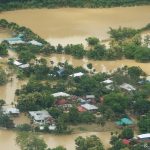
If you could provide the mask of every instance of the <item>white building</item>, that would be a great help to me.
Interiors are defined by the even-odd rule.
[[[16,60],[12,63],[17,66],[23,65],[22,64],[22,63]]]
[[[15,41],[11,40],[13,41],[9,40],[11,41],[8,40],[8,43],[12,45],[15,44],[21,44],[26,43],[24,41],[20,40],[13,40]]]
[[[95,95],[86,95],[86,99],[95,99]]]
[[[113,83],[113,81],[109,79],[102,81],[102,83],[109,84]]]
[[[150,76],[147,76],[146,79],[146,81],[150,82]]]
[[[58,92],[53,94],[52,95],[52,96],[57,97],[69,97],[70,95],[64,92]]]
[[[29,113],[31,117],[32,118],[34,123],[37,124],[41,125],[50,124],[51,123],[53,118],[52,117],[47,111],[43,110],[44,111],[29,111]]]
[[[11,107],[13,108],[3,108],[3,114],[10,115],[19,115],[20,113],[19,109],[15,108]]]
[[[71,75],[68,76],[72,77],[80,77],[84,75],[84,73],[80,72],[76,73],[75,73]]]
[[[29,67],[31,65],[27,64],[23,64],[19,66],[19,68],[24,69]]]
[[[140,139],[150,139],[150,133],[145,133],[147,134],[143,134],[136,136]]]
[[[93,111],[98,109],[99,108],[94,105],[88,104],[84,104],[80,106],[89,111]]]
[[[120,84],[120,88],[121,88],[128,91],[135,91],[136,89],[136,88],[129,84],[125,83],[121,85]]]
[[[47,128],[51,131],[57,130],[56,129],[56,125],[54,124],[51,125]]]
[[[31,44],[33,45],[40,46],[42,46],[42,43],[38,42],[34,40],[27,42]]]

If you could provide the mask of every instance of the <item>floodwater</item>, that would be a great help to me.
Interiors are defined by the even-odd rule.
[[[6,38],[11,37],[11,33],[7,30],[5,30],[2,28],[0,28],[0,39],[2,39]]]
[[[15,101],[14,102],[15,98],[15,93],[16,89],[22,88],[20,87],[28,81],[24,80],[26,81],[19,80],[15,74],[14,75],[11,69],[8,69],[7,62],[8,58],[1,58],[0,62],[0,66],[4,69],[5,69],[6,73],[8,74],[12,74],[12,76],[8,78],[8,81],[6,85],[0,86],[0,99],[4,99],[6,101],[6,105],[8,106],[12,105]],[[8,52],[9,58],[13,58],[17,57],[17,54],[11,50],[8,50]]]
[[[137,66],[143,69],[143,71],[147,73],[149,76],[150,74],[150,63],[140,63],[133,60],[129,60],[125,59],[112,61],[103,61],[95,60],[97,61],[92,60],[88,60],[87,58],[80,59],[76,59],[73,57],[69,55],[59,54],[54,54],[49,57],[46,57],[48,61],[48,62],[53,61],[55,66],[58,62],[62,62],[64,63],[66,61],[70,64],[76,67],[79,66],[81,66],[87,69],[87,65],[88,63],[92,63],[93,65],[93,69],[96,69],[96,72],[100,72],[98,71],[105,72],[110,72],[115,70],[120,67],[127,66],[131,67],[132,66]]]
[[[116,28],[120,26],[137,28],[141,28],[150,22],[150,6],[139,6],[137,7],[130,7],[108,8],[98,9],[76,8],[72,8],[50,9],[34,9],[20,10],[4,12],[0,13],[0,18],[4,18],[8,20],[8,21],[12,21],[30,28],[36,33],[51,43],[55,45],[59,43],[63,45],[70,43],[74,44],[77,43],[85,43],[85,38],[91,36],[95,36],[101,39],[108,39],[108,33],[109,27]]]
[[[57,146],[61,145],[67,148],[67,150],[75,150],[75,144],[74,140],[79,136],[83,136],[84,137],[92,135],[94,135],[98,136],[101,140],[104,146],[107,148],[111,145],[109,145],[110,136],[110,132],[88,132],[86,133],[80,133],[69,135],[56,135],[42,134],[41,137],[44,138],[45,142],[47,143],[49,147],[53,148]],[[12,131],[4,130],[0,130],[0,149],[3,150],[19,150],[19,147],[16,145],[15,140],[16,136],[16,132]]]

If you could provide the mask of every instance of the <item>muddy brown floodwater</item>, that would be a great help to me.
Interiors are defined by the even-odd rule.
[[[0,40],[4,38],[6,38],[11,37],[11,33],[7,30],[5,30],[2,28],[0,28]]]
[[[83,136],[84,137],[92,135],[95,135],[99,137],[103,143],[103,144],[107,149],[110,145],[109,144],[110,136],[110,132],[88,132],[86,133],[82,133],[67,135],[56,135],[42,134],[41,137],[45,140],[49,147],[53,148],[57,146],[61,145],[67,148],[67,150],[75,150],[75,144],[74,140],[79,136]],[[4,130],[0,130],[0,149],[3,150],[19,150],[19,147],[16,145],[15,140],[16,136],[16,132],[12,131]]]
[[[100,71],[102,72],[113,71],[119,67],[125,66],[129,66],[129,67],[133,66],[137,66],[143,69],[143,71],[147,73],[149,76],[150,74],[150,63],[140,63],[133,60],[124,59],[120,60],[110,61],[101,61],[97,60],[97,61],[92,60],[88,60],[87,58],[80,59],[76,59],[73,57],[69,55],[59,54],[54,54],[48,57],[46,57],[48,61],[54,61],[54,64],[57,64],[59,62],[63,62],[68,61],[68,63],[76,67],[79,66],[83,66],[81,67],[87,68],[87,64],[90,63],[94,64],[93,65],[93,68],[96,69],[97,72]]]
[[[75,44],[76,43],[84,43],[85,38],[91,36],[95,36],[104,39],[109,38],[107,33],[110,27],[114,28],[118,28],[119,26],[123,26],[136,28],[140,28],[144,26],[150,22],[150,6],[139,6],[137,7],[128,7],[108,8],[98,9],[76,8],[72,8],[50,9],[34,9],[20,10],[4,12],[0,13],[0,18],[4,18],[8,20],[8,21],[12,21],[30,28],[36,33],[48,41],[55,45],[59,43],[65,45],[69,43]]]

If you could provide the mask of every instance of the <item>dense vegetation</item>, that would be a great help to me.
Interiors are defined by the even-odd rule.
[[[88,7],[92,8],[105,7],[125,6],[130,6],[139,5],[150,4],[150,1],[148,0],[114,0],[91,0],[87,1],[83,0],[52,0],[54,1],[50,0],[13,0],[13,3],[12,0],[0,0],[1,6],[0,4],[0,9],[3,10],[17,9],[24,8],[38,8],[45,7],[49,8],[66,7]]]

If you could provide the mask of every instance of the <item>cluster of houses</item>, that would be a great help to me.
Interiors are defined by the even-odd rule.
[[[56,104],[59,108],[60,107],[64,108],[64,110],[70,110],[68,109],[74,106],[72,105],[76,106],[74,104],[78,105],[77,106],[77,108],[79,112],[91,111],[95,111],[99,108],[96,106],[95,107],[96,102],[95,100],[95,96],[93,95],[87,95],[84,97],[79,97],[70,95],[64,92],[59,92],[52,94],[56,99]]]
[[[68,94],[69,93],[61,92],[56,92],[58,93],[53,93],[52,95],[56,100],[55,106],[62,108],[64,111],[68,112],[71,107],[75,106],[80,113],[88,111],[94,113],[98,111],[98,107],[104,100],[104,98],[100,96],[99,103],[96,102],[96,98],[95,95],[88,95],[80,97]],[[46,124],[53,125],[53,127],[50,127],[54,129],[54,122],[55,122],[52,116],[45,110],[40,110],[38,111],[29,111],[29,115],[31,119],[34,124],[38,124],[39,126],[44,125]],[[13,115],[18,116],[20,113],[18,109],[16,108],[5,108],[4,110],[3,108],[3,113],[9,115]],[[125,83],[119,86],[121,88],[127,91],[133,91],[137,89],[132,86],[132,85]],[[101,83],[103,83],[107,86],[105,87],[112,86],[113,86],[113,81],[109,79],[106,80]],[[18,61],[14,61],[14,64],[19,67],[28,67],[28,64],[23,64]],[[82,72],[70,75],[72,77],[79,77],[84,75]],[[128,119],[124,119],[121,121],[116,123],[120,124],[122,121],[128,121],[126,120]],[[129,121],[127,122],[131,123],[131,121]]]
[[[135,87],[130,84],[126,83],[122,83],[124,84],[119,85],[119,88],[126,91],[131,92],[129,91],[134,91],[137,89]],[[106,89],[110,90],[114,90],[113,81],[113,80],[108,79],[101,82],[101,83],[105,84]]]

